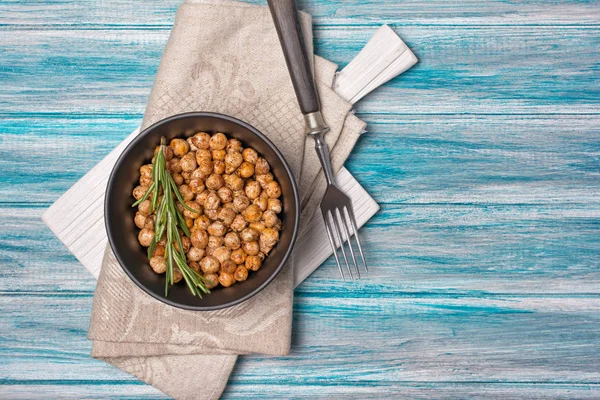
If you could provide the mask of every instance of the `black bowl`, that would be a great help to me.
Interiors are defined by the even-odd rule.
[[[155,298],[172,306],[193,310],[213,310],[228,307],[246,300],[259,292],[273,280],[283,267],[291,252],[297,233],[299,221],[299,201],[297,187],[289,166],[280,152],[270,140],[255,128],[244,122],[226,115],[206,112],[193,112],[173,116],[160,121],[140,133],[126,148],[117,161],[110,176],[106,193],[105,206],[105,222],[110,245],[117,259],[130,278],[142,289]],[[245,147],[252,147],[270,163],[272,173],[281,186],[283,210],[280,216],[282,223],[279,241],[267,257],[259,271],[250,272],[247,280],[227,288],[217,287],[201,299],[191,294],[183,281],[170,287],[168,297],[164,297],[165,285],[165,274],[157,275],[149,266],[146,249],[141,246],[137,239],[139,230],[133,221],[136,210],[130,206],[135,200],[132,195],[133,188],[138,185],[140,165],[150,163],[155,148],[163,135],[168,140],[177,137],[189,137],[200,131],[211,133],[222,132],[228,136],[240,140]]]

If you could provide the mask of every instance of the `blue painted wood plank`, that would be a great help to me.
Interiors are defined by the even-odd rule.
[[[362,115],[368,125],[369,132],[362,137],[346,165],[377,201],[385,203],[432,204],[540,204],[571,203],[588,204],[591,210],[597,209],[600,201],[600,116],[554,116],[512,116],[509,124],[506,116],[434,116]],[[69,118],[40,116],[0,118],[0,171],[0,202],[14,202],[16,194],[21,203],[52,202],[71,186],[140,123],[140,115],[113,118],[88,116]]]
[[[600,298],[558,298],[539,296],[521,299],[510,298],[504,299],[432,299],[389,297],[380,299],[375,303],[369,298],[348,299],[307,297],[300,295],[295,297],[294,329],[291,354],[284,357],[253,356],[243,357],[230,380],[231,385],[294,385],[299,391],[304,386],[324,385],[328,382],[338,382],[343,386],[358,387],[366,385],[385,386],[389,384],[452,382],[491,382],[577,384],[600,384],[600,362],[598,344],[600,337]],[[5,323],[0,328],[5,344],[0,350],[0,360],[3,366],[1,381],[100,381],[134,382],[135,378],[89,356],[90,344],[85,338],[92,297],[8,296],[0,298]]]
[[[583,205],[450,205],[383,205],[381,210],[361,231],[371,270],[365,279],[352,283],[340,281],[334,260],[329,260],[307,281],[298,288],[297,294],[308,297],[350,299],[371,298],[376,305],[378,299],[401,297],[448,298],[474,297],[486,299],[507,296],[515,298],[537,295],[552,295],[577,298],[581,295],[600,296],[600,208]],[[94,287],[93,279],[52,235],[39,219],[43,209],[18,206],[0,209],[0,226],[4,227],[0,239],[0,261],[5,267],[0,270],[0,291],[12,293],[89,295]]]
[[[495,0],[449,2],[442,0],[428,1],[426,4],[417,0],[396,1],[386,0],[369,1],[355,0],[333,1],[319,1],[299,0],[299,8],[311,13],[316,24],[368,24],[379,25],[385,22],[406,25],[446,25],[470,27],[477,25],[579,25],[598,25],[600,19],[597,12],[598,2],[582,0],[530,0],[515,2]],[[17,2],[9,0],[2,0],[0,4],[0,25],[24,27],[47,26],[123,26],[127,27],[148,26],[171,27],[176,9],[182,0],[166,0],[158,2],[146,2],[141,7],[139,2],[124,0],[104,0],[100,2],[89,0],[74,1],[70,0],[21,0]],[[245,0],[249,3],[266,5],[264,0]]]
[[[597,72],[600,24],[596,1],[454,2],[349,1],[300,3],[315,15],[317,50],[342,65],[352,58],[379,23],[390,22],[422,59],[418,67],[370,96],[357,109],[369,121],[371,133],[362,139],[348,165],[374,196],[385,203],[381,213],[363,230],[374,269],[368,279],[352,284],[341,284],[330,260],[297,290],[293,355],[285,358],[245,357],[233,374],[225,398],[354,397],[468,398],[600,398],[598,235],[600,227],[598,121],[600,83]],[[67,398],[162,398],[156,390],[90,357],[85,337],[94,281],[40,223],[41,211],[138,124],[178,0],[140,5],[130,1],[4,0],[0,2],[0,113],[0,226],[0,308],[4,319],[0,327],[0,398],[62,397]]]
[[[451,400],[486,399],[513,400],[517,398],[548,400],[558,399],[583,400],[598,400],[598,386],[593,384],[523,384],[507,382],[485,383],[454,383],[450,382],[428,383],[411,382],[393,383],[377,386],[370,384],[355,386],[342,383],[325,382],[321,384],[306,385],[282,384],[244,384],[228,385],[222,399],[275,399],[290,398],[299,399],[332,398],[356,399],[360,400],[403,397],[423,399],[430,398]],[[55,382],[25,382],[0,386],[0,394],[11,394],[8,398],[29,400],[33,398],[90,399],[165,399],[166,397],[151,387],[132,383],[114,383],[108,380],[97,384],[82,382],[62,381],[65,383]]]
[[[414,26],[398,30],[422,61],[405,74],[376,91],[356,106],[363,113],[439,114],[521,114],[525,113],[576,114],[597,114],[600,106],[600,76],[597,72],[597,61],[600,57],[600,28],[582,27],[477,27],[466,29]],[[5,113],[33,112],[142,113],[168,34],[168,30],[68,30],[21,30],[17,36],[10,31],[0,37],[0,48],[4,48],[0,64],[0,99]],[[368,26],[345,27],[325,26],[315,29],[317,53],[343,65],[354,57],[376,29]]]

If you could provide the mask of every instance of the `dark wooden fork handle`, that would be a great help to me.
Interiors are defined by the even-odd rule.
[[[305,115],[320,111],[320,104],[313,77],[311,71],[299,21],[297,6],[295,0],[268,0],[269,6],[282,47],[286,62],[301,111]]]

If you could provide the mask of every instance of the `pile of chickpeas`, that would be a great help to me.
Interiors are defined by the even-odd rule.
[[[238,139],[229,139],[222,133],[209,134],[202,131],[187,139],[174,138],[164,152],[167,166],[186,204],[196,212],[192,212],[177,203],[191,234],[189,238],[180,232],[189,267],[204,276],[207,288],[211,289],[219,285],[227,287],[247,279],[249,271],[258,271],[266,257],[278,241],[281,222],[278,215],[282,210],[281,189],[271,173],[269,163],[252,148],[244,148]],[[153,242],[155,215],[150,213],[151,203],[148,199],[139,204],[134,220],[137,227],[141,229],[138,236],[139,243],[146,248]],[[165,273],[167,265],[164,257],[166,240],[163,236],[157,244],[150,260],[150,266],[158,274]],[[152,183],[152,163],[140,167],[139,185],[132,192],[136,199],[142,198]],[[176,266],[174,272],[174,283],[184,278]]]

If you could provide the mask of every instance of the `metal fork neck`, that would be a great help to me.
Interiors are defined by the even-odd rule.
[[[312,136],[315,141],[315,148],[324,172],[328,184],[335,184],[335,180],[330,158],[329,150],[324,138],[325,133],[330,129],[324,122],[321,112],[319,111],[303,115],[305,118],[305,131],[307,135]]]

